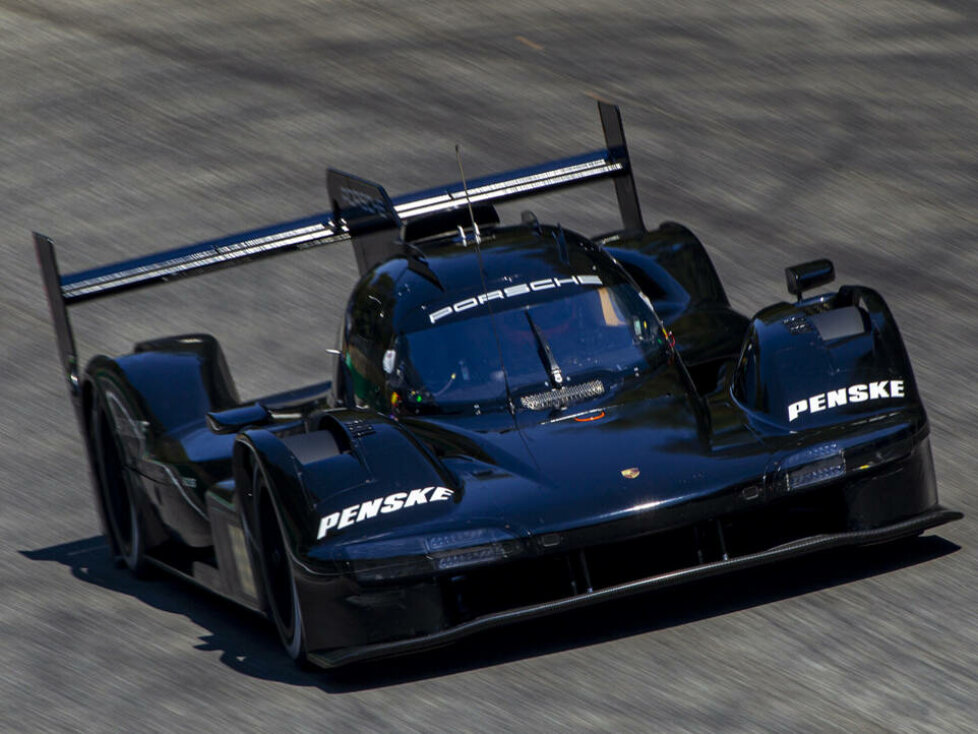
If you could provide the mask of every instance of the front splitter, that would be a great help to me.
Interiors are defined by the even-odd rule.
[[[357,647],[308,653],[309,662],[321,667],[330,668],[373,659],[414,653],[449,644],[469,635],[504,625],[567,611],[725,573],[729,573],[782,560],[841,547],[881,543],[915,535],[926,530],[964,517],[962,513],[938,506],[910,519],[875,529],[818,535],[794,541],[768,550],[723,561],[714,562],[633,581],[570,597],[486,615],[425,636]]]

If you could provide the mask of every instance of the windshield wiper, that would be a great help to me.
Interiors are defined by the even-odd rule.
[[[538,347],[538,352],[541,358],[549,372],[549,378],[552,388],[556,389],[562,387],[563,377],[561,370],[554,356],[550,346],[542,332],[532,319],[529,309],[524,311],[527,320],[534,334]]]

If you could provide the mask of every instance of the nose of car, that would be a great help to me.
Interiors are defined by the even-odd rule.
[[[703,451],[695,420],[679,399],[652,400],[638,406],[612,406],[572,415],[522,428],[523,436],[539,470],[541,483],[564,492],[597,492],[620,495],[631,500],[636,493],[648,492],[670,481],[670,477],[682,471],[681,466],[693,457],[701,458]]]

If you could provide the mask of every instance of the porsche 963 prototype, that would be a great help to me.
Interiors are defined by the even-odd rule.
[[[938,505],[927,418],[899,330],[881,295],[856,284],[811,294],[834,279],[833,263],[820,259],[785,269],[792,302],[780,301],[749,318],[732,309],[709,256],[689,229],[671,222],[648,230],[642,219],[618,108],[601,103],[605,146],[593,152],[391,199],[378,184],[331,169],[327,175],[330,213],[61,277],[50,238],[35,235],[65,376],[87,450],[97,506],[113,555],[135,573],[156,565],[270,617],[290,657],[326,667],[433,647],[484,629],[824,549],[898,540],[961,516]],[[289,251],[352,242],[360,274],[348,302],[332,380],[262,399],[241,401],[218,341],[205,333],[144,340],[123,356],[96,356],[80,371],[67,308],[78,303]],[[493,204],[605,179],[613,181],[623,226],[611,233],[589,238],[524,213],[520,222],[502,225]]]

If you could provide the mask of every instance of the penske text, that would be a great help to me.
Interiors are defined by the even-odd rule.
[[[454,493],[452,489],[440,486],[429,486],[404,492],[394,493],[350,506],[322,517],[318,529],[317,540],[324,539],[331,530],[338,530],[376,517],[380,514],[387,514],[400,511],[414,506],[443,501],[451,499]]]
[[[817,394],[790,404],[788,408],[788,419],[790,423],[805,413],[813,414],[824,410],[828,410],[852,403],[860,403],[885,399],[901,398],[905,397],[904,388],[904,380],[885,380],[856,384]]]

